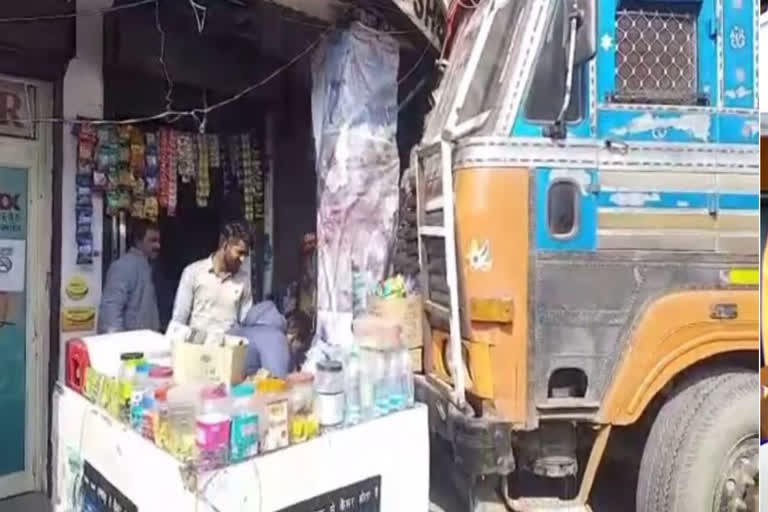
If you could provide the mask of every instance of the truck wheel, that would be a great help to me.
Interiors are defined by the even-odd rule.
[[[637,489],[637,512],[715,512],[737,510],[757,512],[755,496],[757,483],[759,451],[759,421],[756,408],[758,384],[758,374],[733,369],[693,382],[664,404],[654,422],[642,456]]]

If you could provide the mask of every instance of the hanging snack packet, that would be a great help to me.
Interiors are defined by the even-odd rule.
[[[119,186],[129,188],[133,186],[134,178],[128,163],[121,160],[118,166],[118,182]]]
[[[115,189],[113,190],[109,190],[106,195],[106,207],[107,215],[113,216],[117,214],[120,208],[119,203],[119,192]]]
[[[131,197],[129,191],[125,190],[119,190],[119,198],[118,205],[120,210],[128,211],[131,206]]]
[[[140,219],[145,217],[144,212],[144,200],[140,198],[138,199],[134,199],[132,204],[130,214],[132,218]]]
[[[76,182],[77,186],[87,187],[91,187],[92,183],[93,175],[93,171],[94,165],[92,161],[87,161],[81,160],[78,164],[76,176]]]
[[[159,169],[158,186],[159,205],[168,208],[168,194],[170,171],[170,131],[166,128],[161,128],[159,135],[158,162]]]
[[[137,127],[132,127],[131,134],[131,140],[130,144],[131,150],[131,154],[130,167],[134,176],[139,177],[143,176],[145,165],[145,154],[144,135],[141,129]]]
[[[76,236],[84,235],[88,235],[92,233],[92,207],[77,207],[76,210]]]
[[[135,199],[143,198],[145,194],[145,180],[141,177],[137,177],[139,178],[134,178],[132,189],[132,193]]]
[[[208,137],[204,134],[198,134],[198,161],[196,187],[196,198],[197,206],[201,208],[208,206],[208,199],[210,195],[210,176],[208,148]]]
[[[169,148],[170,152],[169,156],[170,160],[168,183],[168,198],[167,211],[169,216],[175,216],[178,197],[178,172],[177,168],[178,162],[177,155],[173,151],[177,146],[177,140],[176,140],[178,133],[174,131],[171,131]]]
[[[76,186],[76,206],[92,206],[92,198],[91,196],[92,192],[90,187]]]
[[[77,246],[77,252],[76,263],[79,265],[93,264],[93,243],[91,234],[85,234],[76,236]]]
[[[156,221],[159,215],[159,207],[158,203],[157,198],[153,197],[146,197],[144,203],[144,216],[152,221]]]

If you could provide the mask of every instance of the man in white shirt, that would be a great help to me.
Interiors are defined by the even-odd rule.
[[[250,237],[247,227],[239,223],[231,223],[224,226],[220,235],[218,249],[211,256],[188,265],[183,272],[176,295],[172,316],[172,320],[196,329],[225,333],[243,322],[252,305],[252,293],[248,273],[241,267],[249,253],[249,243]]]

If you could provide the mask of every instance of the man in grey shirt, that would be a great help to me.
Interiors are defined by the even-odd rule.
[[[160,233],[157,224],[144,220],[137,220],[133,226],[131,237],[132,246],[126,254],[114,262],[110,266],[103,289],[98,318],[98,333],[109,333],[143,329],[160,330],[160,324],[156,293],[152,278],[151,263],[158,257],[160,249]]]

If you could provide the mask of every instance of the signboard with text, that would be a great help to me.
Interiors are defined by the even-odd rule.
[[[380,512],[381,488],[381,476],[377,476],[321,495],[283,509],[277,512]]]
[[[137,506],[129,499],[89,463],[85,461],[83,467],[82,481],[81,485],[82,493],[83,512],[137,512]]]
[[[36,88],[32,85],[19,81],[0,79],[0,136],[4,136],[33,139],[37,137],[34,121]]]

